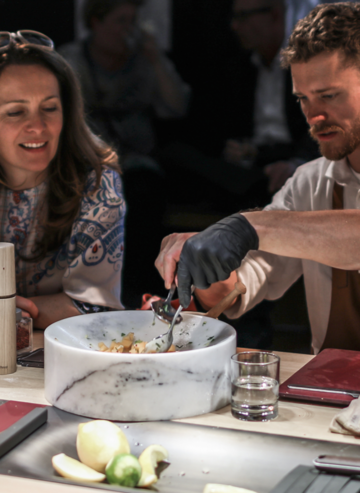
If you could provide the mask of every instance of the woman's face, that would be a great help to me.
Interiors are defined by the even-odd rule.
[[[0,77],[0,163],[5,173],[8,185],[14,189],[22,189],[31,188],[41,183],[46,177],[49,164],[56,154],[63,125],[63,114],[58,81],[53,73],[41,65],[9,65],[2,73]]]

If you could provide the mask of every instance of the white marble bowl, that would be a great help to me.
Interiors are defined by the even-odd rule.
[[[53,324],[45,331],[45,396],[50,403],[63,410],[82,416],[120,421],[147,421],[183,418],[207,413],[227,405],[230,401],[230,356],[236,352],[236,333],[233,327],[223,322],[187,312],[183,313],[183,321],[174,330],[174,342],[178,350],[174,353],[146,354],[123,354],[98,352],[98,343],[103,342],[109,346],[113,339],[120,341],[124,333],[135,332],[135,339],[147,341],[158,335],[167,331],[167,325],[153,317],[151,311],[118,311],[72,317]]]

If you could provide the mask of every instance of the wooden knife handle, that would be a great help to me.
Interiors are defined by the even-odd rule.
[[[246,287],[239,279],[235,284],[233,292],[232,291],[217,304],[208,311],[205,316],[216,319],[228,308],[239,295],[246,293]]]

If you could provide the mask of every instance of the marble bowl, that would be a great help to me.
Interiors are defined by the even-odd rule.
[[[182,418],[208,413],[227,405],[230,401],[231,390],[230,377],[230,356],[236,352],[236,333],[233,327],[223,322],[188,312],[183,313],[183,321],[174,330],[174,342],[178,351],[171,353],[145,354],[130,354],[106,353],[98,351],[98,343],[103,342],[109,346],[112,340],[120,341],[125,333],[134,332],[136,339],[147,341],[167,331],[168,325],[154,318],[151,311],[117,311],[79,316],[62,320],[49,326],[45,332],[45,397],[51,404],[63,410],[82,416],[119,421],[149,421]]]

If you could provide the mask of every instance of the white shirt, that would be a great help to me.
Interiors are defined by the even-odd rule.
[[[242,297],[241,307],[239,302],[226,312],[227,316],[235,319],[264,299],[273,300],[280,298],[291,285],[303,274],[304,278],[307,305],[312,333],[312,343],[315,354],[319,351],[325,339],[329,319],[332,287],[332,271],[331,267],[312,261],[290,258],[258,251],[251,251],[245,258],[239,270],[241,277],[247,288],[247,293]],[[287,181],[282,189],[274,196],[271,204],[265,210],[311,211],[332,209],[333,193],[333,187],[335,181],[344,187],[344,209],[360,209],[360,183],[349,166],[346,159],[334,162],[323,157],[299,167],[292,178]]]

